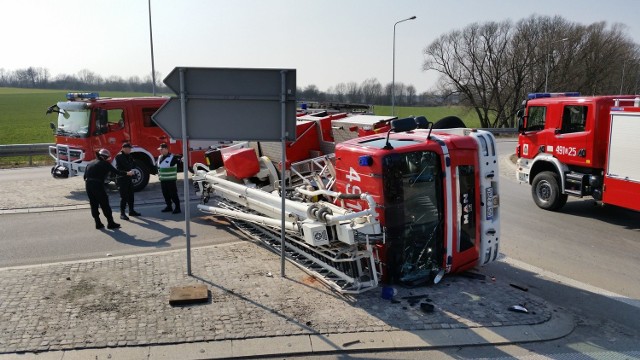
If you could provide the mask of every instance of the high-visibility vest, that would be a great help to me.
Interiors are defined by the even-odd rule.
[[[173,154],[169,154],[165,159],[161,161],[162,155],[158,159],[158,173],[160,181],[177,181],[177,165],[171,166],[171,163],[173,159]]]

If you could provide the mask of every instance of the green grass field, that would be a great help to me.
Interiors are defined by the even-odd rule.
[[[51,143],[56,142],[49,125],[50,121],[56,123],[56,114],[45,115],[47,108],[57,102],[66,100],[66,94],[70,91],[56,90],[30,89],[14,88],[0,88],[0,145],[11,144]],[[0,168],[29,165],[29,157],[0,157]],[[100,92],[101,96],[117,97],[146,96],[152,94],[125,92]],[[47,165],[52,163],[51,156],[33,156],[32,163],[36,165]]]
[[[56,123],[56,114],[45,115],[47,108],[57,102],[66,100],[65,96],[68,91],[56,90],[22,89],[16,88],[0,88],[0,144],[15,144],[48,143],[55,142],[49,125],[50,121]],[[107,92],[100,92],[101,96],[119,97],[130,96],[145,96],[151,94],[137,93]]]
[[[480,127],[480,122],[476,114],[471,108],[459,106],[420,107],[400,107],[396,106],[395,109],[396,115],[400,118],[412,116],[425,116],[430,122],[435,122],[447,116],[457,116],[462,119],[466,126],[472,128],[476,128]],[[376,115],[387,116],[391,116],[391,106],[374,106],[374,112]]]

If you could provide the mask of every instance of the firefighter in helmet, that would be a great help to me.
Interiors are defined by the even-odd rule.
[[[96,155],[96,159],[89,163],[84,174],[85,186],[87,194],[89,198],[91,209],[91,213],[95,221],[95,225],[96,229],[101,229],[105,227],[100,220],[99,206],[102,210],[103,214],[108,221],[107,228],[112,229],[120,228],[120,224],[114,222],[108,196],[105,190],[105,181],[108,174],[111,173],[122,176],[126,175],[130,176],[134,175],[132,171],[120,171],[113,167],[108,161],[111,157],[110,151],[103,148],[98,151]]]

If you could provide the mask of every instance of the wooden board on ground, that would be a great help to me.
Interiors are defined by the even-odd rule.
[[[180,287],[175,287],[171,288],[170,294],[169,305],[181,305],[198,303],[207,302],[209,298],[209,294],[208,289],[206,285],[198,284],[200,285],[192,285]]]

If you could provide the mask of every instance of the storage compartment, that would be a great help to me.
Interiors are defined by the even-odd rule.
[[[255,176],[260,171],[259,160],[254,150],[250,148],[246,148],[225,152],[222,156],[224,165],[228,175],[241,179]]]

